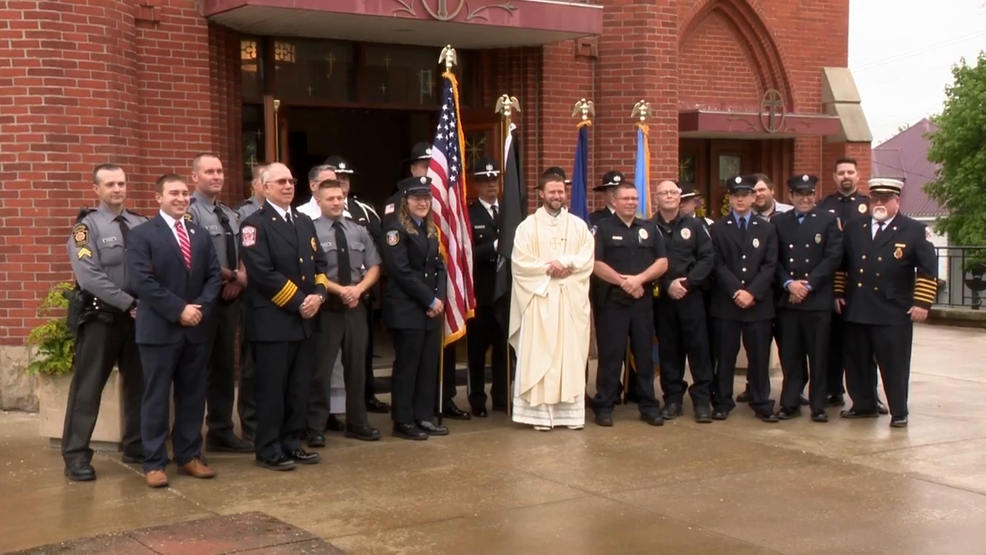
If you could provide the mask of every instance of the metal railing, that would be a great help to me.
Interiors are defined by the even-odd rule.
[[[979,310],[983,303],[983,298],[986,294],[986,246],[956,247],[935,247],[938,264],[938,295],[935,306],[962,307]]]

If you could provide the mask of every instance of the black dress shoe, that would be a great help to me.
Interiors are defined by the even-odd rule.
[[[748,389],[739,394],[736,398],[736,403],[749,403],[752,397]]]
[[[824,423],[829,421],[829,417],[825,411],[812,411],[811,418],[812,422],[817,422]]]
[[[713,418],[711,412],[710,408],[702,406],[703,407],[695,407],[695,421],[698,423],[711,423]]]
[[[808,398],[802,393],[800,396],[800,405],[803,406],[808,406],[810,403]]]
[[[487,409],[484,407],[473,407],[471,412],[473,416],[482,418],[486,418],[488,415]]]
[[[830,395],[826,398],[826,406],[836,407],[837,406],[845,406],[844,396],[840,394]]]
[[[797,417],[800,417],[802,414],[800,406],[794,409],[781,408],[776,415],[777,419],[782,420],[790,420]]]
[[[121,459],[122,462],[128,464],[142,464],[144,461],[144,457],[143,453],[137,454],[129,454],[125,452],[122,454]]]
[[[677,403],[668,403],[661,411],[661,416],[666,420],[672,420],[678,417],[683,415],[683,411],[681,405]]]
[[[595,423],[600,426],[605,427],[612,427],[614,424],[611,413],[600,413],[595,415]]]
[[[877,418],[879,413],[875,412],[867,412],[865,413],[856,411],[854,408],[849,408],[851,409],[841,411],[839,417],[849,419],[872,418]]]
[[[643,421],[652,426],[664,426],[664,419],[660,412],[655,412],[653,413],[641,413],[640,418]]]
[[[880,400],[878,398],[877,403],[877,412],[881,415],[888,415],[889,411],[885,404]]]
[[[294,470],[295,466],[294,460],[283,454],[278,454],[278,455],[266,458],[258,456],[256,458],[256,465],[276,471],[287,471]]]
[[[375,441],[381,438],[380,431],[369,426],[354,426],[348,425],[344,437],[357,439],[363,441]]]
[[[410,440],[427,440],[429,436],[415,424],[406,424],[395,423],[393,429],[392,435],[399,438]]]
[[[908,424],[908,419],[905,415],[905,417],[892,417],[891,419],[890,426],[896,428],[906,428]]]
[[[458,408],[453,402],[449,402],[443,407],[442,414],[445,418],[456,420],[470,420],[471,418],[470,414]]]
[[[320,432],[309,432],[307,439],[307,445],[311,448],[321,448],[326,446],[326,440],[324,435]]]
[[[366,399],[366,411],[373,413],[388,413],[392,407],[390,405],[379,400],[375,397],[371,397]]]
[[[96,474],[91,464],[84,462],[77,462],[65,468],[64,474],[72,481],[92,481],[96,479]]]
[[[255,449],[254,443],[241,439],[231,432],[221,436],[206,437],[206,450],[212,452],[247,453],[253,453]]]
[[[429,421],[418,421],[416,423],[417,427],[429,436],[445,436],[449,435],[449,431],[447,427],[443,426],[438,426]]]
[[[724,421],[727,420],[729,413],[728,411],[720,410],[717,409],[712,412],[711,418],[714,420]]]
[[[299,449],[285,454],[292,460],[299,464],[305,464],[310,465],[320,463],[320,453],[308,452],[299,448]]]
[[[779,422],[778,416],[772,413],[763,413],[756,415],[762,422],[769,423],[775,423]]]
[[[330,415],[327,421],[325,429],[326,431],[337,432],[341,432],[345,431],[345,424],[334,415]]]

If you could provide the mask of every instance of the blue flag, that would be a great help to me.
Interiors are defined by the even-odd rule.
[[[589,214],[587,194],[588,176],[588,125],[581,125],[578,130],[578,138],[576,148],[572,179],[572,187],[570,209],[570,213],[582,219],[589,224]]]
[[[651,215],[648,181],[649,161],[650,156],[648,140],[648,128],[644,125],[638,125],[636,162],[635,169],[634,182],[638,195],[639,200],[636,217],[644,219],[650,219]]]

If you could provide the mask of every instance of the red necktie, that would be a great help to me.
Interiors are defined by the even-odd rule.
[[[190,270],[191,266],[191,251],[189,238],[181,221],[179,219],[175,224],[179,245],[183,255],[186,266],[186,268]]]

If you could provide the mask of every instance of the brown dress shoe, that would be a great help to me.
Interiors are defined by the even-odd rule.
[[[168,486],[168,479],[166,474],[163,469],[157,469],[146,472],[145,476],[147,485],[152,488],[160,488]]]
[[[193,458],[191,461],[179,467],[179,473],[189,475],[195,478],[204,479],[212,478],[217,474],[207,466],[198,458]]]

